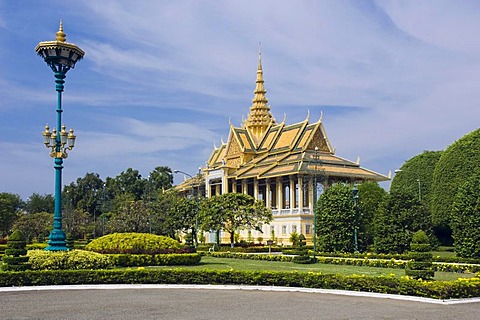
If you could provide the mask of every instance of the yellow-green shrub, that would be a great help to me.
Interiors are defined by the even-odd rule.
[[[30,250],[27,254],[32,269],[41,270],[69,270],[92,269],[105,269],[112,266],[111,260],[106,256],[98,253],[81,250],[63,251]]]
[[[85,250],[94,251],[94,252],[112,254],[151,254],[176,253],[183,248],[182,244],[172,238],[150,234],[144,233],[114,233],[95,239],[85,246]]]

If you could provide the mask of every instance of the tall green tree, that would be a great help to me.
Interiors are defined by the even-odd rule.
[[[108,233],[121,232],[119,233],[128,232],[149,233],[149,214],[147,206],[143,200],[125,200],[118,204],[117,209],[111,215],[107,223],[107,227]]]
[[[431,235],[432,229],[431,215],[425,205],[419,201],[418,197],[412,195],[408,193],[398,193],[390,193],[384,200],[375,218],[375,234],[374,236],[375,250],[380,253],[403,253],[408,250],[412,237],[413,233],[419,230],[423,230]]]
[[[154,170],[150,172],[149,177],[149,181],[151,185],[152,191],[156,193],[163,190],[167,190],[171,188],[173,184],[173,177],[172,170],[167,166],[157,166]]]
[[[0,193],[0,236],[3,237],[7,236],[10,232],[12,226],[23,205],[23,202],[19,195],[10,193],[2,192],[4,193]]]
[[[394,177],[391,184],[390,191],[395,193],[396,192],[408,193],[419,198],[426,206],[430,206],[431,192],[434,171],[437,163],[442,155],[443,151],[424,151],[424,152],[406,161],[402,166],[399,171]]]
[[[187,232],[190,230],[194,230],[198,204],[194,198],[186,198],[180,195],[174,190],[170,190],[159,194],[158,198],[152,203],[153,230],[156,234],[168,236],[172,238],[176,238],[178,232]]]
[[[480,258],[480,173],[477,173],[467,180],[459,189],[453,205],[452,227],[455,250],[458,256],[469,258]]]
[[[354,248],[354,228],[355,214],[352,190],[351,186],[343,184],[335,184],[323,192],[318,201],[317,209],[316,230],[320,250],[328,252],[353,252]]]
[[[91,216],[101,214],[101,207],[104,183],[97,173],[87,173],[83,178],[79,178],[74,182],[64,188],[63,194],[64,206],[68,209],[76,209],[87,213]]]
[[[132,195],[135,201],[144,198],[144,193],[146,189],[147,184],[147,180],[143,179],[139,171],[129,168],[122,172],[114,178],[107,178],[106,183],[106,192],[109,197],[113,198],[121,194],[127,194]]]
[[[261,230],[262,224],[267,224],[272,221],[273,217],[270,209],[266,208],[262,201],[256,200],[249,195],[237,193],[227,193],[220,195],[214,196],[204,201],[201,207],[199,218],[202,220],[202,229],[216,231],[223,230],[229,233],[231,246],[233,247],[235,240],[235,232],[238,230],[252,229]]]
[[[452,241],[451,234],[451,219],[454,200],[459,188],[468,178],[476,173],[480,172],[480,128],[457,140],[443,152],[434,170],[432,188],[432,200],[431,207],[434,226],[437,237],[441,240],[443,244],[448,244]]]
[[[24,207],[25,211],[30,214],[34,213],[45,212],[53,213],[54,211],[54,199],[53,195],[49,194],[46,194],[42,195],[37,193],[33,193],[27,200]]]
[[[359,223],[358,242],[360,251],[365,251],[374,244],[375,217],[387,194],[388,193],[375,182],[364,182],[358,186],[358,194],[359,198],[358,205],[358,219]]]

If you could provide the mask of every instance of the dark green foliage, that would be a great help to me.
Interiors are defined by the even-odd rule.
[[[19,195],[4,192],[0,194],[0,238],[4,237],[9,233],[12,226],[18,214],[21,207],[22,207],[23,203]]]
[[[405,269],[405,274],[415,279],[432,279],[434,276],[434,271],[432,261],[432,254],[429,252],[431,249],[429,237],[427,235],[423,230],[419,230],[414,234],[412,238],[410,259],[407,263]]]
[[[480,172],[480,129],[477,129],[456,141],[445,150],[436,165],[433,176],[432,189],[432,201],[431,205],[433,221],[434,226],[437,230],[437,234],[444,237],[449,236],[449,231],[451,227],[451,220],[454,200],[459,189],[468,178],[474,174]]]
[[[77,178],[77,180],[64,188],[62,195],[62,199],[64,200],[64,205],[65,209],[70,210],[76,209],[82,212],[87,212],[91,217],[95,214],[99,215],[103,211],[101,206],[104,196],[103,189],[104,181],[100,178],[98,173],[86,173],[83,178]]]
[[[168,237],[153,235],[154,234],[138,233],[114,233],[95,239],[86,246],[85,245],[85,250],[93,251],[98,253],[119,254],[129,253],[132,254],[147,254],[170,253],[180,250],[183,246],[177,241]]]
[[[319,205],[317,205],[317,223],[316,227],[319,246],[320,251],[335,252],[353,252],[354,242],[354,222],[355,216],[354,205],[351,187],[343,184],[336,184],[324,191],[319,200]]]
[[[396,193],[407,193],[413,196],[421,198],[421,200],[426,206],[430,206],[432,183],[435,167],[443,152],[441,151],[424,151],[424,152],[406,161],[400,169],[401,171],[396,174],[393,179],[391,184],[390,191]]]
[[[30,214],[44,212],[53,213],[54,211],[54,199],[53,195],[49,194],[46,194],[42,195],[37,193],[33,193],[27,200],[25,203],[25,207],[24,208],[26,212]]]
[[[172,187],[173,183],[173,177],[171,168],[164,166],[158,166],[150,173],[149,177],[150,177],[149,181],[153,190],[148,190],[154,194],[158,193],[159,191],[166,190]]]
[[[409,250],[412,234],[419,230],[426,230],[431,233],[431,218],[427,208],[420,202],[418,198],[410,194],[398,193],[390,193],[385,199],[375,219],[375,250],[379,253],[402,253]]]
[[[367,251],[374,243],[375,217],[383,201],[387,194],[388,193],[375,182],[364,182],[358,186],[358,222],[359,229],[358,232],[358,237],[359,251],[362,252]]]
[[[270,209],[266,208],[262,201],[256,200],[251,196],[245,194],[235,193],[227,193],[220,195],[214,196],[205,200],[202,204],[200,209],[199,216],[201,222],[201,229],[206,230],[224,230],[230,234],[230,238],[231,246],[234,247],[234,235],[237,230],[253,229],[257,230],[261,230],[261,225],[272,221],[273,217]]]
[[[139,254],[109,254],[108,256],[114,265],[120,267],[148,266],[155,266],[178,265],[198,265],[201,260],[201,255],[196,253],[184,253],[182,254],[159,254],[155,255]]]
[[[433,282],[421,281],[385,276],[373,277],[354,275],[347,276],[331,274],[259,271],[217,271],[195,270],[155,269],[142,269],[138,270],[76,270],[9,272],[0,272],[0,286],[50,285],[103,284],[171,284],[252,285],[300,287],[360,291],[419,296],[440,299],[465,298],[480,296],[480,283],[478,279],[474,281],[451,281]]]
[[[479,173],[472,175],[459,189],[453,205],[452,226],[455,250],[458,256],[466,258],[480,258],[480,171]]]
[[[3,268],[5,270],[11,270],[20,271],[29,269],[30,265],[27,263],[29,259],[26,255],[27,253],[26,246],[26,242],[21,232],[17,230],[12,233],[9,238],[7,242],[7,247],[5,250],[5,254],[2,259],[4,263]]]

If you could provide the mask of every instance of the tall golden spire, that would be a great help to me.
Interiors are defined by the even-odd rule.
[[[261,52],[259,49],[259,57],[258,62],[256,82],[256,86],[254,92],[254,97],[252,100],[252,104],[250,108],[250,112],[246,121],[245,122],[245,127],[249,129],[252,134],[259,140],[268,129],[271,124],[275,123],[275,120],[270,112],[270,108],[267,104],[268,100],[265,95],[266,94],[266,90],[264,86],[263,72],[261,60]]]

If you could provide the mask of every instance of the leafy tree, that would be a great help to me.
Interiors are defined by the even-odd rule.
[[[75,209],[71,210],[63,210],[63,228],[66,233],[71,235],[72,239],[79,239],[84,237],[87,232],[92,231],[93,234],[93,226],[92,219],[87,212],[83,211],[80,209]]]
[[[365,182],[357,186],[359,199],[358,206],[358,222],[359,220],[358,242],[360,251],[366,251],[368,247],[373,245],[374,241],[374,234],[375,224],[374,222],[376,214],[380,207],[384,199],[388,193],[375,182]]]
[[[172,187],[173,183],[173,178],[172,171],[169,167],[165,166],[158,166],[151,172],[150,173],[149,177],[149,181],[151,184],[153,190],[152,191],[156,192],[156,193],[160,191],[169,189]]]
[[[120,232],[120,233],[127,232],[132,232],[145,233],[149,232],[149,216],[146,204],[143,200],[127,200],[128,198],[118,204],[117,210],[112,214],[107,224],[107,229],[109,233]]]
[[[456,141],[443,152],[434,170],[432,186],[432,201],[431,206],[433,221],[435,228],[435,232],[444,244],[448,244],[449,240],[451,241],[451,219],[454,200],[460,186],[471,176],[476,173],[480,172],[480,128],[479,128]]]
[[[477,173],[465,182],[460,188],[455,198],[453,206],[452,226],[455,251],[458,256],[469,258],[480,258],[480,173]]]
[[[31,242],[35,238],[42,242],[48,236],[52,229],[53,223],[53,213],[43,212],[36,213],[26,214],[21,214],[15,222],[12,229],[18,230],[22,233],[25,238],[26,242]]]
[[[53,213],[54,211],[54,199],[53,195],[49,194],[47,194],[41,195],[37,193],[33,193],[27,200],[25,203],[25,207],[24,208],[26,212],[31,214],[32,213],[46,212]]]
[[[432,226],[431,221],[431,217],[427,208],[419,201],[418,197],[408,194],[397,192],[399,193],[391,193],[386,197],[379,210],[375,219],[375,230],[374,241],[376,251],[380,253],[402,253],[408,250],[413,233],[419,230],[424,230],[431,235]]]
[[[395,192],[409,193],[419,198],[425,205],[429,206],[430,203],[433,175],[435,167],[443,152],[441,151],[424,151],[424,152],[410,159],[403,164],[399,171],[392,180],[390,191]]]
[[[83,178],[79,178],[74,182],[64,188],[63,197],[66,209],[72,209],[74,208],[87,213],[92,216],[101,214],[100,210],[101,210],[100,205],[102,200],[104,183],[97,173],[87,173]]]
[[[154,229],[154,233],[171,237],[171,238],[175,238],[177,233],[180,231],[186,232],[190,229],[194,233],[195,220],[198,205],[195,199],[182,197],[175,190],[171,190],[159,194],[158,199],[152,203],[152,217]]]
[[[142,199],[147,185],[147,180],[143,179],[139,171],[131,168],[126,169],[128,170],[122,172],[114,178],[107,178],[106,185],[106,191],[111,197],[115,197],[121,194],[127,194],[132,195],[135,201]]]
[[[202,229],[207,230],[224,230],[230,234],[231,247],[234,245],[235,238],[235,231],[243,229],[250,229],[261,230],[262,223],[269,223],[273,218],[271,210],[266,208],[261,200],[256,200],[252,197],[248,195],[237,193],[228,193],[220,195],[214,196],[206,200],[201,207],[200,214],[202,225]]]
[[[325,190],[320,197],[317,209],[317,220],[316,229],[320,250],[328,252],[353,252],[354,244],[354,222],[355,216],[354,205],[351,187],[344,184],[336,184]]]
[[[5,237],[9,232],[23,204],[22,200],[19,195],[4,192],[0,194],[0,236]]]

